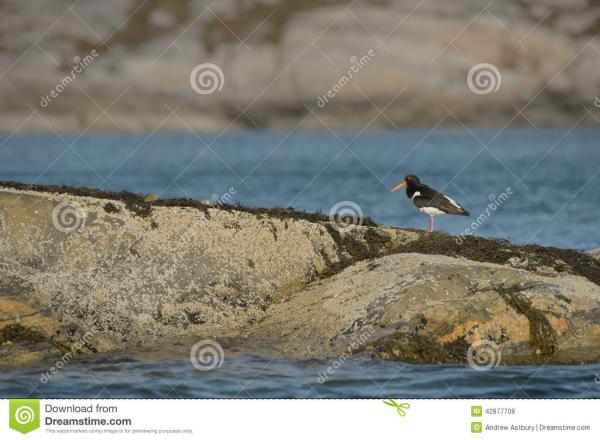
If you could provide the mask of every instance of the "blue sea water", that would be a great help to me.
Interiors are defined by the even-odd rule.
[[[133,355],[113,355],[72,362],[55,375],[46,384],[40,381],[43,368],[0,373],[0,397],[21,396],[47,398],[130,398],[134,397],[149,398],[385,398],[389,397],[420,398],[600,398],[600,366],[497,366],[486,371],[478,371],[466,366],[415,365],[381,360],[347,360],[323,381],[319,379],[328,368],[334,366],[333,361],[293,361],[248,355],[231,356],[227,351],[222,366],[209,371],[199,371],[193,368],[189,359],[154,360],[140,359]]]
[[[456,199],[474,215],[470,218],[446,216],[437,220],[435,227],[459,235],[502,194],[512,193],[476,224],[476,235],[506,238],[517,243],[532,243],[580,249],[600,247],[600,232],[597,218],[600,205],[600,130],[527,130],[487,131],[441,130],[435,131],[407,130],[382,132],[248,132],[221,134],[100,134],[59,136],[55,135],[0,136],[0,179],[42,184],[61,184],[140,193],[155,193],[163,197],[222,198],[252,206],[281,206],[326,213],[339,201],[353,201],[363,213],[378,222],[394,226],[426,228],[428,219],[417,212],[402,192],[388,193],[407,173],[417,174],[423,181]],[[497,367],[482,373],[464,366],[420,366],[380,361],[347,361],[329,381],[318,383],[318,373],[330,365],[323,361],[293,361],[246,355],[228,357],[221,369],[199,373],[184,359],[143,359],[123,354],[96,357],[79,362],[72,361],[45,385],[39,382],[40,369],[0,372],[0,396],[167,397],[384,397],[392,395],[419,397],[600,397],[600,366]]]
[[[357,203],[365,215],[387,225],[426,228],[428,219],[418,213],[401,191],[391,194],[387,192],[409,173],[417,174],[423,182],[443,191],[461,203],[474,215],[470,218],[446,216],[437,220],[437,228],[459,235],[496,199],[509,188],[514,193],[476,229],[477,235],[502,237],[518,243],[533,243],[582,249],[600,247],[600,235],[597,219],[600,200],[600,130],[507,130],[498,135],[496,130],[472,132],[440,130],[436,131],[406,130],[355,133],[303,132],[247,132],[223,134],[98,134],[79,136],[35,135],[0,138],[0,179],[47,184],[62,184],[147,193],[153,192],[163,197],[220,198],[229,191],[230,201],[255,206],[281,206],[327,213],[339,200]]]

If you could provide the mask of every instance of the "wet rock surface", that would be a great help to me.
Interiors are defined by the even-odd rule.
[[[34,187],[11,183],[0,184],[0,367],[25,364],[66,353],[95,353],[193,338],[211,338],[234,341],[240,347],[274,350],[291,357],[318,358],[349,356],[395,359],[421,363],[460,363],[468,361],[469,348],[483,341],[491,342],[503,363],[573,363],[598,361],[600,345],[600,261],[584,253],[536,246],[519,247],[506,242],[467,237],[460,244],[454,236],[383,227],[366,218],[362,226],[338,225],[324,215],[298,212],[290,209],[259,209],[226,205],[212,206],[192,200],[145,200],[140,195],[61,187]]]

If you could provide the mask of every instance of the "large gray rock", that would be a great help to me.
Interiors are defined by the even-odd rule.
[[[361,354],[371,357],[426,363],[468,362],[470,346],[473,353],[471,361],[475,363],[477,350],[489,351],[497,363],[576,363],[600,360],[600,287],[584,278],[565,274],[551,277],[539,276],[523,270],[487,263],[482,263],[436,255],[408,254],[392,255],[358,263],[327,280],[322,280],[293,295],[284,302],[272,306],[267,317],[253,329],[251,337],[268,344],[274,344],[289,357],[335,357]],[[273,337],[275,327],[279,332]]]
[[[0,190],[1,241],[0,256],[0,293],[24,302],[56,320],[54,327],[69,329],[61,334],[65,337],[93,333],[88,345],[100,350],[150,342],[159,338],[196,335],[236,336],[247,326],[263,317],[268,305],[292,292],[300,290],[316,279],[327,276],[360,259],[384,254],[417,237],[418,233],[392,229],[351,226],[335,229],[327,223],[206,207],[149,206],[142,203],[132,212],[124,201],[4,188]]]
[[[225,206],[217,207],[189,200],[144,201],[140,196],[67,188],[26,187],[18,184],[0,184],[0,365],[15,367],[62,353],[89,353],[210,337],[247,349],[268,350],[291,357],[312,358],[360,356],[428,363],[464,363],[480,344],[487,344],[507,363],[584,362],[599,360],[600,333],[600,261],[575,251],[533,246],[518,247],[506,242],[470,237],[460,240],[442,233],[429,234],[379,226],[367,219],[362,226],[333,224],[323,215]]]

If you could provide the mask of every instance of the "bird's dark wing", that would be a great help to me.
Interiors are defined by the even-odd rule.
[[[471,214],[454,200],[447,196],[426,185],[420,185],[414,195],[413,202],[417,208],[430,207],[434,207],[448,214],[469,216]]]

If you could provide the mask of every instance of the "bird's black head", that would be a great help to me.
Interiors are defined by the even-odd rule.
[[[409,186],[418,185],[420,184],[420,182],[419,178],[415,175],[410,174],[405,176],[405,180]]]
[[[403,181],[395,187],[389,191],[393,192],[405,186],[409,188],[413,188],[419,185],[421,183],[420,182],[419,178],[415,175],[409,174],[410,175],[406,175],[404,181]]]

